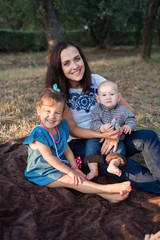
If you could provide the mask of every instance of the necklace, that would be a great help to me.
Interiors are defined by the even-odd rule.
[[[49,132],[53,139],[55,143],[59,143],[60,141],[60,134],[58,129],[57,126],[55,127],[58,135],[58,140],[57,142],[52,134],[46,127],[42,122],[42,120],[40,124]]]

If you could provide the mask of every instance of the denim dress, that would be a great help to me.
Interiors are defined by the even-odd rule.
[[[68,161],[64,159],[64,152],[66,148],[67,140],[69,136],[69,127],[67,122],[64,118],[57,127],[60,134],[60,140],[57,144],[53,142],[53,139],[50,134],[46,129],[39,125],[36,126],[32,131],[29,137],[27,137],[23,143],[24,144],[28,146],[28,153],[27,166],[24,173],[30,182],[32,182],[40,186],[43,186],[52,182],[56,180],[62,176],[63,174],[62,172],[56,169],[52,166],[44,159],[39,150],[34,150],[29,147],[29,144],[34,142],[35,140],[49,147],[50,147],[52,154],[60,159],[64,164],[69,165]],[[54,137],[56,141],[58,140],[58,136]],[[55,149],[55,144],[56,144],[56,148]],[[58,152],[58,157],[57,155]]]

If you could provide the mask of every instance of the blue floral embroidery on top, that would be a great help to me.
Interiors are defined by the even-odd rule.
[[[72,93],[71,92],[70,97],[67,104],[71,109],[76,109],[77,111],[84,110],[87,112],[89,112],[91,107],[95,105],[97,103],[96,98],[96,89],[92,87],[91,87],[90,91],[89,91],[85,93]]]

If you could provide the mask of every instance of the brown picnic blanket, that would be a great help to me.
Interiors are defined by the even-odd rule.
[[[24,170],[26,166],[27,152],[27,147],[21,144],[24,139],[10,140],[0,145],[0,239],[5,240],[17,240],[21,239],[26,240],[95,240],[143,240],[147,234],[153,234],[160,230],[160,196],[143,192],[133,189],[128,199],[122,202],[112,204],[98,196],[94,195],[84,194],[71,190],[63,188],[52,189],[37,186],[29,182],[24,175]],[[110,177],[102,176],[95,180],[100,183],[114,183],[116,180]]]

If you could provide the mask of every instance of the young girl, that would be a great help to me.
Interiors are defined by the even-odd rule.
[[[67,141],[69,134],[69,129],[67,121],[64,119],[62,119],[65,105],[65,98],[64,94],[55,91],[51,89],[46,89],[36,107],[38,115],[40,119],[40,124],[34,128],[30,135],[23,143],[28,146],[28,155],[27,166],[25,170],[25,176],[28,177],[28,180],[40,186],[45,186],[54,188],[57,187],[64,187],[71,188],[84,193],[97,194],[113,203],[121,201],[127,198],[131,189],[131,185],[129,181],[121,183],[115,184],[102,185],[88,181],[87,181],[84,173],[79,169],[76,163],[75,158],[70,148],[67,143]]]

